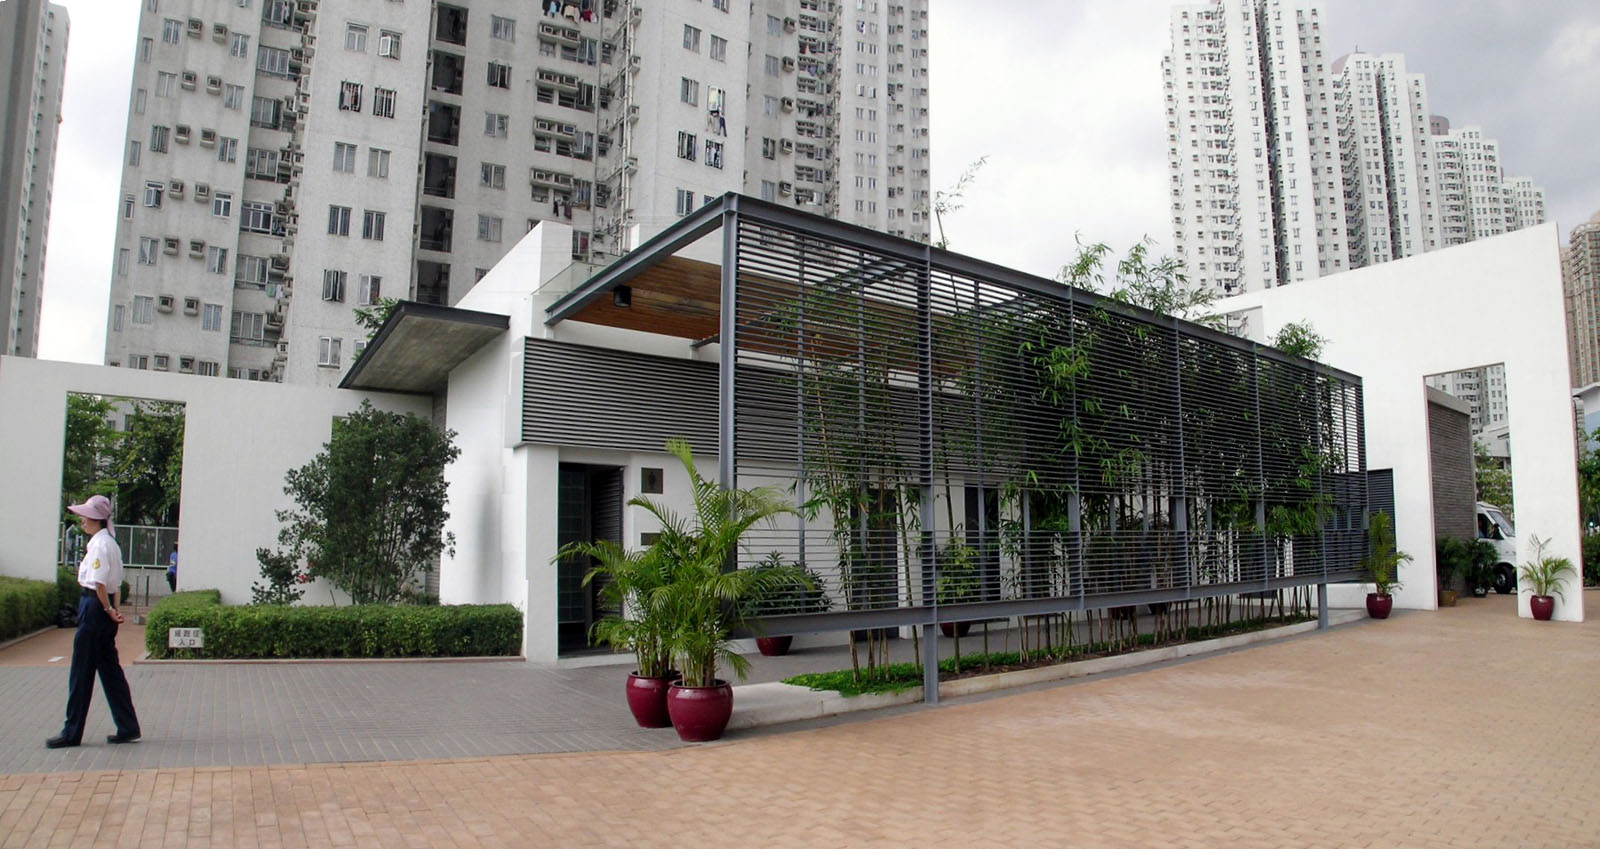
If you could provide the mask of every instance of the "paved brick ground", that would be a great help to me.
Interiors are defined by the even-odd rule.
[[[0,777],[0,847],[71,845],[272,846],[659,846],[896,846],[958,841],[986,846],[1327,847],[1600,846],[1600,810],[1591,797],[1600,780],[1600,623],[1548,624],[1515,619],[1509,598],[1493,598],[1435,614],[1412,614],[1152,670],[814,729],[669,750],[309,766],[137,769],[82,773],[17,774]]]

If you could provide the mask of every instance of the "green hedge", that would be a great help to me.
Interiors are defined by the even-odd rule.
[[[177,592],[158,603],[150,613],[146,628],[147,647],[152,658],[329,658],[511,656],[520,654],[523,616],[513,605],[392,606],[368,605],[341,607],[264,605],[223,606],[217,589]],[[168,649],[168,629],[175,627],[202,627],[205,645],[202,649]]]
[[[58,610],[59,596],[57,586],[48,581],[31,580],[0,575],[0,640],[6,640],[54,624]]]

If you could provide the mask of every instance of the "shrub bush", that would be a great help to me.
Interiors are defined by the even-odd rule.
[[[0,640],[6,640],[53,624],[56,618],[59,596],[57,587],[46,581],[32,580],[0,575]]]
[[[512,605],[395,606],[367,605],[340,607],[263,605],[223,606],[217,589],[177,592],[158,603],[149,614],[146,635],[151,658],[335,658],[513,656],[520,653],[523,615]],[[166,644],[169,627],[202,627],[205,645],[202,649],[169,649]]]

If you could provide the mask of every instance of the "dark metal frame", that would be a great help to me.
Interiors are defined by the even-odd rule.
[[[937,701],[937,646],[933,628],[941,623],[1058,613],[1155,602],[1170,602],[1311,585],[1319,586],[1357,576],[1355,534],[1366,526],[1365,456],[1360,377],[1211,329],[976,259],[731,193],[688,216],[556,302],[546,312],[547,325],[571,318],[609,291],[647,272],[654,263],[722,228],[719,354],[719,480],[730,487],[739,479],[741,403],[747,399],[740,377],[760,377],[741,356],[744,335],[755,331],[748,321],[741,327],[741,274],[762,248],[746,234],[756,228],[847,255],[859,252],[892,267],[884,276],[902,275],[898,316],[915,321],[873,331],[897,342],[914,334],[916,441],[920,447],[913,486],[921,488],[918,588],[892,606],[831,612],[764,616],[758,623],[767,634],[783,634],[888,627],[922,627],[928,700]],[[935,507],[935,409],[943,396],[934,360],[936,318],[931,286],[935,275],[1007,292],[1031,309],[1060,310],[1062,315],[1109,317],[1173,342],[1170,354],[1147,348],[1146,354],[1172,362],[1175,396],[1159,403],[1176,432],[1177,490],[1152,489],[1143,499],[1145,541],[1152,539],[1148,511],[1165,499],[1170,529],[1156,532],[1179,542],[1183,567],[1191,577],[1178,587],[1092,593],[1080,582],[1076,592],[940,605],[936,588],[940,573]],[[1254,534],[1236,532],[1240,574],[1259,567],[1260,577],[1211,583],[1192,580],[1191,539],[1212,529],[1192,530],[1188,525],[1187,458],[1183,433],[1185,406],[1182,352],[1184,341],[1246,360],[1254,397],[1239,400],[1241,421],[1254,420],[1255,477]],[[1270,379],[1287,380],[1290,387],[1311,388],[1314,404],[1290,409],[1280,397],[1267,415],[1311,417],[1320,447],[1324,417],[1341,416],[1335,430],[1344,450],[1336,481],[1318,464],[1314,486],[1342,508],[1344,527],[1330,528],[1326,518],[1320,533],[1274,537],[1268,530],[1268,482],[1261,388]],[[1077,570],[1085,570],[1087,540],[1096,534],[1109,538],[1128,531],[1114,527],[1085,533],[1080,517],[1082,493],[1091,486],[1072,473],[1070,538]],[[1293,558],[1303,540],[1315,569],[1288,575],[1273,575],[1273,556],[1287,544]],[[865,292],[877,282],[866,281],[850,294],[864,303],[874,303]],[[1318,592],[1318,618],[1326,626],[1325,592]],[[804,271],[796,279],[783,281],[808,292]],[[1227,404],[1236,393],[1230,390],[1210,400]],[[804,559],[806,530],[802,524],[799,547]],[[1273,461],[1284,465],[1281,439]],[[1325,397],[1340,405],[1337,411],[1323,405]],[[803,381],[803,361],[793,372]],[[772,361],[770,349],[756,352]],[[754,344],[765,344],[757,331]]]

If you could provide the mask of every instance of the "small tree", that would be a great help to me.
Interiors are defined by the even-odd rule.
[[[112,450],[118,438],[111,420],[114,405],[102,396],[72,393],[67,396],[62,482],[62,512],[69,504],[82,502],[92,495],[99,494],[109,497],[116,495],[116,482],[110,478]]]
[[[322,577],[349,595],[354,603],[393,603],[405,599],[418,576],[432,571],[441,552],[454,550],[454,537],[442,531],[448,516],[444,467],[459,455],[453,431],[441,432],[428,421],[412,415],[379,411],[364,400],[359,410],[335,421],[331,439],[311,462],[287,473],[285,490],[296,502],[298,508],[277,512],[283,526],[278,540],[296,560],[306,559],[311,577]]]
[[[127,524],[177,526],[179,519],[185,424],[185,406],[180,403],[157,401],[134,401],[126,420],[127,426],[116,443],[110,474],[119,482],[117,495],[118,519]]]
[[[1511,477],[1509,470],[1505,469],[1498,460],[1490,455],[1487,446],[1475,439],[1473,445],[1476,496],[1477,500],[1497,506],[1510,518],[1514,518],[1512,498]],[[1580,495],[1584,492],[1580,473]]]

